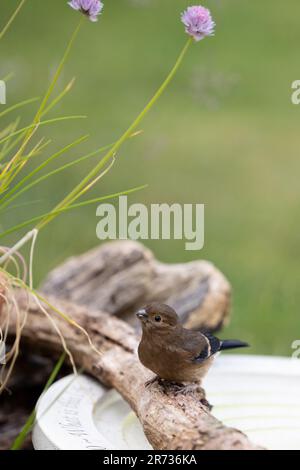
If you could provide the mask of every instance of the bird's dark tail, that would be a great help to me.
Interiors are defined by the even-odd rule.
[[[249,344],[238,340],[223,340],[222,342],[221,340],[220,351],[225,350],[234,349],[238,348],[249,347]]]

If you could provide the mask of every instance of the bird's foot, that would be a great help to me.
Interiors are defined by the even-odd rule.
[[[197,384],[189,384],[178,382],[159,379],[158,378],[158,382],[161,387],[167,392],[172,392],[175,396],[180,395],[187,395],[197,390],[202,390],[200,386],[194,386]]]
[[[162,379],[158,376],[156,376],[146,382],[145,385],[146,388],[156,383],[160,386],[165,390],[170,389],[168,390],[172,390],[176,394],[181,392],[185,386],[185,385],[181,383],[173,382]]]
[[[201,404],[205,407],[210,411],[212,411],[213,407],[213,405],[212,405],[208,402],[206,398],[204,398],[200,400]]]
[[[190,394],[197,393],[204,395],[204,391],[199,383],[185,383],[173,382],[164,380],[157,376],[156,376],[149,380],[145,384],[145,389],[152,385],[156,383],[163,388],[166,393],[168,391],[174,393],[175,396],[186,396]],[[202,405],[210,411],[214,408],[213,407],[204,396],[200,401]]]
[[[177,389],[175,391],[175,395],[181,395],[186,396],[195,393],[199,393],[202,395],[204,395],[204,391],[200,384],[198,383],[192,383],[186,384],[176,384]],[[202,405],[208,409],[210,411],[211,411],[213,407],[208,401],[205,397],[202,397],[200,401]]]
[[[145,388],[147,388],[156,383],[161,384],[161,379],[157,376],[154,377],[146,382],[145,384]]]
[[[176,382],[167,382],[167,384],[170,388],[175,394],[175,395],[182,394],[185,387],[186,386],[182,383]]]
[[[194,383],[192,384],[188,384],[185,383],[181,384],[177,384],[178,388],[176,391],[176,395],[179,394],[185,395],[185,396],[193,393],[196,392],[202,391],[202,389],[199,384]]]
[[[212,411],[213,407],[208,401],[205,397],[205,392],[204,391],[200,384],[194,383],[196,384],[191,384],[185,385],[181,393],[186,396],[190,394],[197,393],[201,395],[204,395],[203,398],[200,399],[200,403],[206,408],[209,410],[207,411]]]

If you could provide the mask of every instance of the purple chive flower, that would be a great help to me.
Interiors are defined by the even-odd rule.
[[[201,6],[191,6],[184,11],[181,16],[182,21],[185,26],[186,33],[193,37],[197,42],[203,39],[207,36],[212,36],[214,33],[215,23],[212,18],[210,11],[206,8]]]
[[[103,9],[104,5],[103,4],[100,0],[72,0],[67,3],[75,10],[81,11],[83,14],[87,15],[92,22],[96,22]]]

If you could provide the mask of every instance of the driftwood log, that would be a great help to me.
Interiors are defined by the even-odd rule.
[[[128,242],[107,245],[79,258],[75,258],[53,272],[44,285],[43,293],[47,292],[49,304],[43,306],[61,331],[77,365],[106,385],[115,388],[131,406],[142,423],[146,435],[154,449],[171,450],[253,450],[257,449],[241,431],[226,427],[210,413],[204,391],[200,389],[184,394],[172,386],[155,384],[145,388],[145,382],[151,378],[151,373],[140,364],[136,352],[139,338],[134,328],[113,315],[128,317],[129,312],[151,300],[168,301],[180,308],[182,319],[192,326],[215,329],[228,320],[229,285],[223,276],[209,263],[198,262],[174,266],[160,265],[149,252],[137,244]],[[23,331],[23,345],[32,351],[42,353],[54,358],[61,353],[62,347],[57,333],[33,296],[29,296],[19,289],[15,295],[20,312],[28,312],[28,319]],[[85,329],[96,347],[101,350],[101,356],[91,348],[85,335],[77,328],[64,320],[49,305],[65,313]],[[10,332],[13,336],[15,328],[13,311],[10,318]],[[185,294],[189,292],[195,295],[191,304]],[[142,293],[137,290],[134,280],[138,283]],[[206,284],[206,289],[200,289],[201,282]],[[92,299],[84,293],[87,287]],[[97,272],[95,259],[100,260]],[[106,306],[107,310],[100,309],[100,304]],[[92,272],[88,260],[93,264]]]
[[[106,385],[115,388],[131,406],[139,418],[149,441],[155,449],[168,450],[230,450],[252,450],[256,449],[244,434],[237,430],[223,426],[209,411],[203,390],[196,390],[186,394],[180,393],[171,385],[162,387],[157,383],[145,388],[145,382],[151,378],[151,373],[140,364],[136,353],[138,339],[131,326],[120,320],[99,311],[96,312],[74,304],[53,298],[48,298],[49,302],[62,312],[66,312],[88,332],[95,346],[101,350],[101,355],[91,349],[85,336],[77,329],[59,317],[48,306],[44,306],[59,327],[77,364],[84,367],[86,371]],[[30,348],[54,357],[62,352],[61,343],[57,333],[32,296],[31,296],[28,314],[28,320],[23,331],[23,340]],[[16,293],[19,308],[24,311],[28,308],[28,297],[21,291]],[[12,316],[12,332],[14,327]]]
[[[200,328],[216,331],[228,322],[230,310],[230,286],[223,274],[207,261],[198,261],[182,264],[163,264],[155,259],[152,252],[139,243],[130,241],[122,241],[104,244],[80,256],[72,258],[50,273],[41,288],[46,295],[53,295],[57,297],[94,310],[101,310],[117,316],[132,324],[135,320],[133,313],[148,302],[155,301],[161,301],[167,303],[175,308],[185,326],[192,328]]]

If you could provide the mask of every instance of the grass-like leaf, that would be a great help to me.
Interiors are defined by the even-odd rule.
[[[115,198],[123,195],[127,195],[146,188],[148,185],[143,185],[131,189],[116,193],[100,197],[85,201],[65,207],[52,211],[46,213],[32,218],[17,225],[1,233],[0,234],[0,239],[23,228],[31,225],[50,216],[56,216],[69,211],[83,207],[100,202],[106,200]]]
[[[12,139],[12,136],[11,139],[9,139],[3,144],[2,149],[0,152],[0,161],[2,161],[4,159],[10,145],[10,143]],[[19,116],[15,121],[10,124],[10,131],[9,129],[10,134],[11,134],[17,130],[20,120]]]
[[[53,100],[43,112],[42,111],[42,116],[43,116],[49,113],[64,97],[72,88],[75,82],[75,78],[73,78],[67,85],[59,95],[55,98]]]
[[[88,136],[89,135],[85,135],[64,147],[46,159],[45,161],[35,168],[27,175],[23,178],[15,185],[13,187],[10,191],[5,194],[0,201],[1,211],[3,207],[4,208],[21,194],[28,189],[39,182],[38,180],[35,184],[27,185],[22,191],[16,192],[21,188],[31,179],[38,173],[44,169],[45,167],[65,153],[81,143],[87,140]]]
[[[31,130],[35,128],[40,128],[38,127],[43,126],[55,123],[69,120],[80,119],[84,119],[88,116],[82,115],[73,115],[71,116],[64,116],[50,119],[42,121],[37,124],[30,124],[30,125],[20,129],[10,135],[5,137],[0,140],[0,145],[10,138],[18,135],[24,132],[24,131]]]
[[[20,170],[18,170],[19,166],[20,159],[22,158],[23,151],[27,145],[28,141],[31,137],[31,133],[27,138],[27,140],[22,145],[20,149],[13,158],[12,157],[0,174],[0,195],[7,187],[16,176]],[[77,119],[83,119],[87,117],[80,115],[76,116],[68,116],[60,117],[42,121],[37,125],[35,125],[35,131],[41,125],[47,125],[68,120]],[[28,126],[13,133],[5,138],[0,140],[0,144],[11,138],[11,137],[16,135],[21,134],[28,129],[32,128],[33,124]],[[13,170],[16,169],[16,171]]]
[[[23,107],[27,105],[37,101],[39,98],[37,97],[33,97],[35,98],[32,98],[22,101],[11,106],[0,113],[0,118],[4,117],[6,115],[11,112]]]

